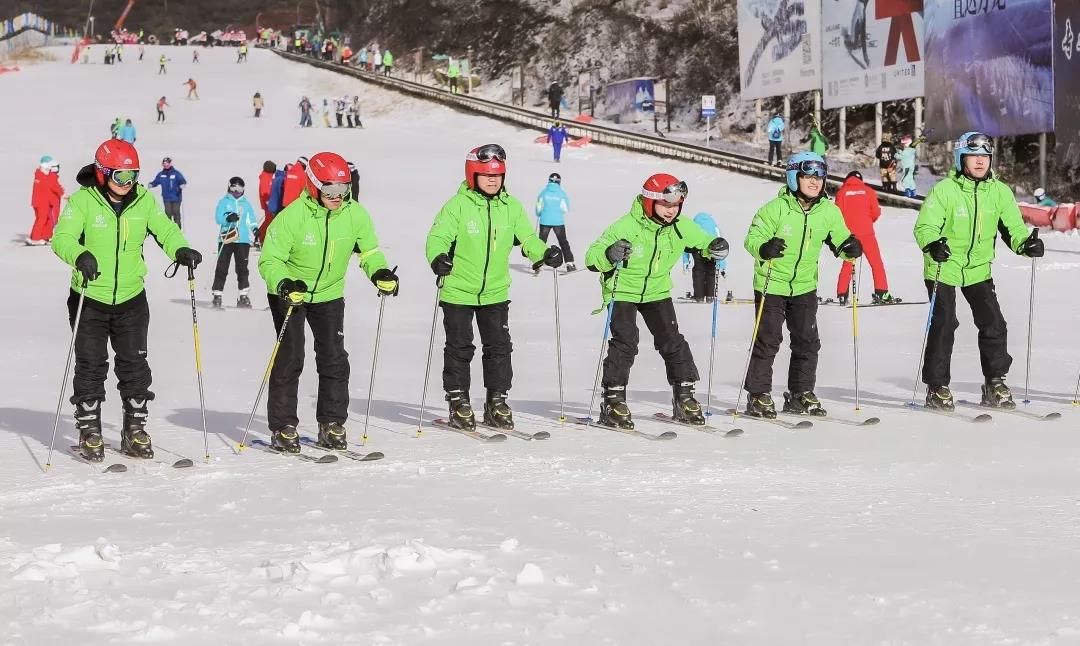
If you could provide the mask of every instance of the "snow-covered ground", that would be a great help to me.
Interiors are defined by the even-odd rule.
[[[516,258],[511,313],[517,380],[511,398],[523,428],[552,430],[551,440],[487,445],[433,427],[414,437],[435,290],[422,245],[433,215],[459,183],[466,149],[493,140],[509,148],[510,190],[529,205],[551,171],[559,170],[572,199],[571,240],[579,257],[604,226],[624,212],[647,174],[665,169],[689,181],[688,212],[714,213],[734,247],[725,288],[749,297],[751,261],[740,245],[751,215],[778,190],[773,182],[597,147],[571,151],[557,167],[534,133],[388,93],[259,51],[239,66],[231,49],[207,50],[196,67],[186,49],[164,48],[172,60],[167,77],[156,75],[157,48],[117,66],[67,64],[68,49],[53,50],[59,59],[1,77],[0,123],[6,124],[0,179],[7,247],[0,255],[5,284],[0,331],[5,342],[0,387],[0,644],[182,643],[231,644],[1080,644],[1080,554],[1080,439],[1069,403],[1080,360],[1073,341],[1080,241],[1048,233],[1049,253],[1039,266],[1031,410],[1062,410],[1064,419],[1047,424],[1001,414],[981,426],[906,410],[926,314],[925,306],[859,310],[862,414],[880,416],[880,426],[859,428],[821,423],[798,433],[744,420],[745,436],[730,440],[682,429],[673,442],[651,442],[602,430],[542,425],[558,413],[551,273],[530,277]],[[69,336],[65,304],[69,271],[45,248],[25,248],[32,172],[42,153],[58,158],[67,188],[117,116],[134,118],[146,181],[166,154],[190,181],[184,205],[187,235],[208,258],[198,272],[198,300],[208,302],[216,230],[211,213],[230,176],[242,175],[254,194],[260,165],[330,148],[361,165],[361,200],[373,214],[385,251],[402,276],[402,295],[387,304],[368,449],[387,453],[380,462],[315,465],[252,450],[234,454],[275,336],[255,274],[255,311],[199,309],[212,463],[204,464],[186,280],[163,278],[166,257],[149,241],[150,359],[155,378],[151,426],[159,457],[193,456],[196,467],[178,472],[158,463],[134,464],[127,474],[100,474],[58,451],[49,474],[42,473]],[[560,278],[567,412],[587,411],[603,323],[596,275],[582,272]],[[851,310],[822,307],[819,318],[823,341],[818,391],[833,412],[854,416]],[[348,288],[347,344],[352,356],[352,440],[362,427],[377,311],[374,289],[353,269]],[[714,405],[734,404],[752,325],[752,307],[726,305],[719,310]],[[1002,251],[995,268],[999,297],[1012,330],[1012,387],[1022,394],[1030,262]],[[894,294],[919,301],[921,260],[910,234],[915,212],[888,208],[878,226]],[[296,102],[342,93],[362,95],[365,130],[299,129]],[[669,405],[663,368],[645,332],[630,392],[640,429],[663,430],[645,418]],[[981,377],[970,314],[962,307],[952,384],[960,397],[976,398]],[[711,308],[680,304],[679,318],[704,374],[707,367]],[[314,428],[315,369],[310,354],[300,389],[304,429]],[[106,438],[117,443],[120,406],[110,377]],[[824,254],[821,294],[832,295],[838,262]],[[427,409],[444,411],[437,377],[441,360],[437,351]],[[154,125],[154,101],[165,94],[173,105],[166,125]],[[267,100],[264,119],[251,118],[250,97],[259,90]],[[58,448],[75,438],[66,403]],[[775,396],[784,390],[787,352],[777,359]],[[201,102],[182,99],[188,75],[198,80]],[[477,356],[473,400],[483,394]],[[266,431],[262,406],[254,430]],[[236,299],[231,276],[225,302]]]

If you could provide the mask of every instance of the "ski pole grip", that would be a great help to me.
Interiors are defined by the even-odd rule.
[[[194,268],[190,266],[187,267],[188,279],[190,281],[194,281],[195,277]]]

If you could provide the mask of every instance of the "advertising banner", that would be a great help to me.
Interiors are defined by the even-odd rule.
[[[742,99],[755,99],[813,90],[821,88],[821,0],[738,0],[738,29],[741,91]]]
[[[1056,155],[1058,164],[1068,166],[1080,166],[1080,31],[1080,0],[1056,0],[1054,10],[1054,98]]]

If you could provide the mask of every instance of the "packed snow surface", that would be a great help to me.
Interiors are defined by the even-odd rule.
[[[185,48],[149,48],[141,63],[131,47],[121,65],[68,64],[69,50],[1,78],[0,123],[6,124],[0,178],[7,246],[0,258],[5,283],[0,328],[5,344],[0,403],[0,644],[196,643],[217,644],[1059,644],[1080,642],[1080,438],[1070,402],[1080,360],[1074,340],[1080,244],[1074,236],[1046,234],[1048,254],[1038,265],[1030,411],[1063,411],[1057,423],[1000,414],[982,425],[907,410],[926,313],[925,305],[859,309],[861,412],[855,412],[851,309],[821,307],[822,349],[817,392],[836,415],[881,417],[877,427],[854,427],[820,422],[803,432],[742,420],[743,437],[729,439],[650,421],[651,413],[671,409],[663,367],[644,328],[629,399],[642,431],[677,430],[675,441],[659,442],[574,425],[552,426],[559,413],[551,272],[533,278],[515,254],[511,312],[516,383],[510,397],[523,430],[550,430],[551,440],[486,444],[432,426],[415,435],[435,290],[422,245],[432,217],[461,181],[465,150],[495,140],[509,149],[508,187],[529,207],[551,171],[559,170],[572,200],[569,233],[580,267],[589,241],[629,207],[645,176],[672,171],[692,187],[685,211],[714,213],[734,248],[722,291],[751,296],[751,259],[740,246],[751,216],[779,188],[772,182],[600,147],[568,150],[557,167],[533,132],[414,100],[254,50],[244,65],[227,49],[206,50],[196,66]],[[243,176],[253,197],[263,160],[287,161],[322,150],[339,151],[361,168],[360,200],[373,215],[384,250],[402,278],[401,295],[387,303],[367,449],[386,452],[381,462],[319,464],[236,448],[276,336],[252,259],[254,311],[207,309],[216,232],[212,210],[231,175]],[[117,115],[134,119],[146,182],[166,154],[186,176],[185,233],[206,258],[196,277],[212,461],[204,463],[187,281],[162,277],[168,261],[149,239],[150,360],[155,377],[150,426],[160,460],[193,457],[191,470],[132,460],[127,474],[102,474],[65,454],[75,435],[66,402],[51,471],[42,473],[70,333],[65,305],[70,271],[46,248],[25,248],[32,172],[43,153],[58,158],[67,190]],[[595,273],[560,275],[566,414],[587,414],[603,325]],[[352,362],[350,438],[359,449],[379,304],[371,284],[354,268],[349,275],[346,339]],[[1031,262],[1000,247],[994,273],[1015,360],[1010,383],[1022,399]],[[712,406],[734,406],[752,327],[752,306],[719,307]],[[911,238],[914,211],[886,209],[877,227],[895,296],[924,300],[920,255]],[[298,128],[297,101],[305,94],[319,105],[324,96],[360,94],[365,129]],[[958,397],[977,399],[981,376],[971,313],[962,305],[952,383]],[[711,307],[680,303],[677,316],[705,378],[709,362]],[[316,374],[310,351],[299,402],[302,430],[313,432]],[[443,414],[440,327],[426,416]],[[110,377],[105,439],[118,444],[120,404]],[[824,252],[820,294],[832,297],[838,262]],[[164,94],[172,105],[166,125],[154,125],[154,102]],[[776,359],[775,397],[785,389],[787,350]],[[263,119],[252,119],[249,99],[258,90],[267,99]],[[181,82],[196,78],[202,100],[186,101]],[[478,407],[484,390],[476,357],[472,398]],[[172,59],[166,76],[155,73],[161,51]],[[266,433],[263,403],[252,428]],[[868,267],[861,282],[865,300],[872,289]],[[236,302],[232,275],[224,299]]]

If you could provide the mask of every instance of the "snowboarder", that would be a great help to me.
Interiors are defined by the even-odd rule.
[[[673,416],[676,421],[698,425],[705,425],[704,413],[693,395],[699,376],[689,345],[679,330],[671,294],[673,284],[670,275],[684,248],[694,248],[716,260],[727,258],[729,246],[726,240],[708,234],[692,221],[680,217],[688,191],[686,183],[669,174],[661,173],[649,177],[633,201],[629,212],[609,226],[587,251],[586,264],[591,271],[601,272],[601,286],[605,306],[613,300],[610,321],[611,335],[603,368],[603,394],[598,422],[602,425],[633,430],[634,424],[626,399],[626,390],[639,343],[637,319],[639,313],[653,336],[654,346],[665,361],[667,380],[672,389]]]
[[[166,120],[165,112],[164,109],[169,106],[164,95],[156,102],[157,118],[157,123],[164,123]]]
[[[51,240],[53,233],[52,221],[51,219],[53,210],[58,207],[64,194],[64,190],[59,181],[58,172],[54,171],[54,159],[48,155],[43,155],[39,161],[39,168],[35,168],[31,203],[35,217],[31,232],[26,244],[32,246],[43,246]]]
[[[710,302],[716,294],[716,269],[720,269],[722,275],[726,275],[726,259],[715,259],[694,248],[687,248],[684,253],[684,267],[689,264],[689,260],[693,258],[693,266],[691,271],[693,290],[691,296],[693,300],[701,303]],[[722,237],[718,226],[712,216],[704,212],[700,212],[694,216],[693,221],[704,231],[715,238]]]
[[[913,138],[909,135],[904,135],[901,139],[897,156],[900,168],[901,184],[905,196],[912,198],[916,197],[917,187],[915,178],[917,165],[917,143],[913,143]]]
[[[553,157],[555,162],[559,163],[561,156],[561,150],[564,143],[569,137],[566,127],[559,121],[555,121],[549,129],[548,136],[553,149]]]
[[[260,93],[256,92],[253,97],[254,118],[261,118],[261,113],[264,107],[264,100]]]
[[[924,275],[928,293],[932,294],[936,284],[937,294],[928,333],[921,380],[927,385],[926,407],[952,411],[955,403],[949,387],[951,379],[950,365],[955,331],[959,324],[956,313],[956,294],[958,287],[968,302],[978,333],[978,343],[983,376],[982,405],[1014,409],[1015,403],[1005,380],[1012,361],[1007,348],[1007,327],[999,305],[991,272],[998,235],[1015,254],[1035,258],[1045,255],[1043,242],[1025,226],[1011,188],[995,178],[992,171],[993,140],[980,132],[966,132],[955,142],[953,154],[953,167],[948,177],[938,182],[925,198],[914,228],[915,240],[924,253]]]
[[[875,157],[879,164],[879,171],[883,189],[889,192],[896,192],[897,166],[897,150],[891,141],[882,141],[880,145],[875,149]]]
[[[769,142],[768,163],[770,165],[782,166],[783,159],[781,150],[784,134],[785,124],[783,119],[780,114],[775,114],[766,127]]]
[[[555,233],[560,248],[566,265],[566,273],[576,271],[573,254],[566,234],[565,217],[569,209],[569,202],[567,194],[561,185],[561,175],[557,173],[550,173],[547,184],[538,196],[535,209],[539,225],[539,238],[546,243],[551,232]],[[539,274],[540,268],[534,268],[534,274]]]
[[[552,119],[559,119],[561,112],[561,104],[564,92],[562,87],[557,80],[551,83],[547,91],[547,95]]]
[[[158,172],[152,181],[148,184],[148,188],[160,186],[162,191],[162,199],[164,207],[164,212],[182,229],[182,213],[181,208],[183,187],[186,186],[186,179],[180,171],[174,168],[171,157],[163,157],[162,162],[162,170]]]
[[[132,145],[136,142],[136,130],[131,119],[126,119],[124,124],[120,129],[118,138]]]
[[[840,210],[824,194],[828,167],[818,153],[801,152],[788,159],[785,184],[777,196],[756,211],[743,246],[756,260],[754,286],[760,320],[753,346],[744,387],[749,394],[745,412],[753,417],[776,418],[776,408],[771,396],[773,361],[782,341],[782,328],[786,322],[791,339],[791,352],[784,412],[825,416],[826,412],[814,392],[820,343],[817,324],[818,257],[822,246],[827,244],[837,255],[851,260],[862,255],[862,244],[847,228]]]
[[[179,265],[195,269],[201,261],[201,254],[190,248],[179,228],[161,210],[138,182],[139,158],[136,149],[124,141],[110,140],[98,146],[93,163],[78,171],[77,180],[82,187],[71,196],[57,225],[52,244],[55,255],[74,268],[68,300],[69,322],[74,326],[81,293],[86,297],[74,342],[75,364],[71,402],[75,407],[75,426],[79,433],[79,450],[87,460],[102,461],[104,450],[101,425],[101,405],[105,398],[105,382],[108,370],[107,343],[113,346],[116,377],[124,411],[120,451],[135,457],[153,457],[151,438],[146,429],[148,415],[147,404],[155,395],[149,390],[152,379],[147,359],[149,312],[143,278],[148,270],[143,258],[143,243],[151,234],[167,255]]]
[[[316,364],[319,375],[319,388],[316,412],[319,444],[332,449],[347,448],[345,422],[348,417],[350,368],[345,343],[345,309],[344,292],[346,272],[354,252],[359,256],[360,266],[382,296],[397,296],[399,280],[380,250],[372,221],[366,209],[351,197],[348,163],[336,153],[322,152],[313,155],[307,167],[305,193],[276,216],[268,229],[258,268],[269,289],[268,297],[276,331],[280,334],[288,310],[292,313],[270,374],[267,413],[273,449],[295,453],[300,451],[297,410],[297,392],[304,361],[305,319],[315,339]]]
[[[876,192],[864,182],[860,171],[850,171],[835,195],[835,204],[841,210],[847,227],[862,245],[864,256],[871,267],[874,283],[873,304],[890,303],[895,300],[889,292],[887,278],[875,232],[874,225],[881,215],[881,210]],[[843,261],[837,283],[837,301],[842,305],[848,304],[851,281],[854,270],[854,263]]]
[[[248,262],[250,247],[258,232],[258,221],[251,205],[245,196],[245,184],[242,178],[233,176],[229,181],[226,195],[221,198],[217,205],[215,215],[219,229],[218,259],[212,289],[212,307],[222,308],[222,297],[231,259],[235,258],[236,271],[239,291],[237,307],[250,309],[252,305],[248,296],[249,282]]]
[[[1040,187],[1035,189],[1033,194],[1038,206],[1046,206],[1050,207],[1057,206],[1057,202],[1047,195],[1046,190]]]
[[[444,279],[440,294],[445,334],[443,384],[449,409],[448,423],[457,428],[474,429],[476,422],[469,396],[471,378],[470,367],[475,351],[473,343],[473,320],[475,316],[483,347],[483,373],[487,395],[484,408],[483,424],[511,430],[514,425],[511,407],[505,402],[512,384],[511,339],[508,324],[510,274],[509,257],[514,246],[520,244],[522,252],[536,267],[542,264],[556,268],[563,263],[562,253],[557,246],[546,247],[532,227],[521,203],[505,190],[506,152],[499,144],[487,144],[472,149],[465,157],[465,177],[456,194],[447,201],[436,216],[427,238],[426,257],[435,275]]]
[[[199,100],[199,96],[197,90],[197,82],[193,78],[189,77],[189,79],[182,85],[188,88],[188,93],[186,99],[191,100]]]

